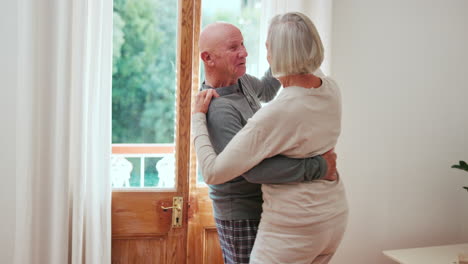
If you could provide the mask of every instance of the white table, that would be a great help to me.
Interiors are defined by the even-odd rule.
[[[439,246],[431,247],[417,248],[390,250],[383,251],[383,254],[395,261],[401,264],[458,264],[458,254],[461,253],[468,254],[468,243],[464,244],[459,244]]]

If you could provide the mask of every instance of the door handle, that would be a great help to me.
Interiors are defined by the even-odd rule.
[[[176,205],[178,206],[165,207],[161,206],[161,208],[165,211],[169,210],[167,209],[172,209],[181,210],[181,209],[180,205]]]
[[[161,206],[161,208],[165,211],[167,211],[169,209],[173,209],[172,214],[172,227],[175,228],[181,228],[182,226],[183,198],[184,197],[173,197],[173,204],[171,207],[167,207]]]

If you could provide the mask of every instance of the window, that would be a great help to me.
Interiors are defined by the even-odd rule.
[[[145,187],[174,188],[174,155],[176,104],[176,84],[177,12],[177,1],[171,0],[114,0],[114,19],[112,107],[112,132],[113,154],[111,162],[112,182],[114,188]]]
[[[175,188],[175,149],[177,82],[176,76],[177,62],[176,58],[177,42],[178,13],[177,0],[114,0],[113,80],[112,97],[112,133],[113,153],[111,161],[111,171],[113,190],[164,188]],[[260,34],[261,0],[236,0],[230,1],[202,0],[202,26],[217,21],[226,21],[239,27],[243,34],[245,44],[249,54],[247,61],[247,72],[255,76],[261,75],[265,69],[258,69],[259,47],[264,47],[259,42]],[[204,79],[203,69],[200,78],[193,78],[197,82]],[[203,182],[202,176],[198,174],[198,183]]]

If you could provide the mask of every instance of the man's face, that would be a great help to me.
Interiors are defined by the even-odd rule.
[[[219,44],[216,50],[216,66],[220,74],[226,78],[238,79],[245,74],[246,70],[246,58],[248,54],[244,45],[243,37],[240,31],[236,28],[231,28],[225,32],[225,37]]]

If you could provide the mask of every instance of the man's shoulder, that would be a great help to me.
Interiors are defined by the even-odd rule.
[[[222,121],[227,118],[227,117],[240,116],[241,111],[233,99],[229,98],[229,96],[222,96],[224,97],[213,98],[210,104],[207,114],[207,119],[208,123],[214,122],[215,120]]]
[[[254,76],[247,73],[246,73],[240,77],[241,80],[246,79],[253,78],[257,78],[255,77]]]
[[[244,75],[239,78],[241,83],[244,85],[248,85],[253,81],[258,80],[258,78],[252,75],[245,73]]]
[[[218,98],[212,98],[212,99],[209,106],[209,113],[213,111],[217,111],[220,109],[227,111],[236,109],[236,105],[233,97],[229,95],[225,95],[227,96],[216,97]]]

